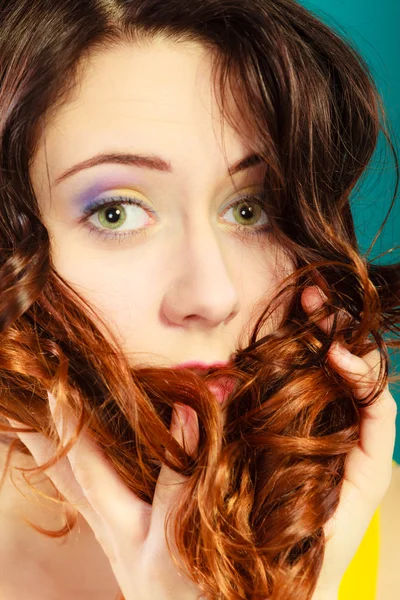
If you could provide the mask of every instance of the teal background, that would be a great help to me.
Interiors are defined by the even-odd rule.
[[[400,129],[400,0],[312,0],[302,0],[301,3],[332,28],[344,35],[361,54],[368,64],[384,102],[392,140],[399,155],[400,151],[399,135]],[[358,237],[362,250],[366,251],[382,223],[394,194],[394,184],[395,166],[384,138],[379,141],[377,149],[357,192],[353,194],[353,212],[356,224]],[[387,224],[374,247],[370,257],[376,257],[393,247],[400,244],[400,193],[398,193],[395,204]],[[400,464],[400,410],[397,421],[397,437],[394,458]],[[400,262],[400,251],[398,249],[376,262]],[[391,391],[400,407],[400,386],[397,382],[391,386]],[[400,373],[400,357],[398,352],[396,359],[392,359],[392,372]]]

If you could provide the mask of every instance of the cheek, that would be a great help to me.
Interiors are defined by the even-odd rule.
[[[253,257],[248,255],[242,269],[242,315],[244,322],[248,323],[247,333],[253,328],[257,320],[277,292],[283,280],[295,270],[294,262],[279,248],[270,245],[264,252],[253,253]],[[276,309],[265,323],[261,331],[265,335],[277,329],[281,321],[284,311],[290,300],[290,296],[286,294],[284,299],[280,300]]]
[[[52,253],[52,259],[56,270],[90,305],[120,339],[125,339],[128,330],[138,330],[143,327],[144,322],[148,322],[152,314],[156,315],[160,292],[157,286],[159,279],[152,268],[153,276],[149,277],[149,269],[143,260],[131,253],[120,254],[117,259],[114,254],[99,253],[89,247],[83,248],[81,244],[68,243],[68,246],[54,246]]]
[[[248,305],[257,300],[263,298],[267,300],[272,297],[281,283],[288,275],[294,271],[294,264],[286,254],[280,249],[272,245],[254,252],[249,252],[242,256],[241,265],[241,272],[243,293],[246,298],[244,305]]]

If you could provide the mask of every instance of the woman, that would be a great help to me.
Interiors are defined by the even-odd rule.
[[[358,251],[348,197],[372,155],[379,129],[379,97],[359,56],[301,6],[287,0],[173,0],[54,0],[50,3],[8,0],[1,3],[1,301],[2,345],[0,355],[3,431],[14,431],[15,466],[32,470],[42,501],[29,497],[29,481],[19,479],[22,495],[7,477],[2,488],[2,595],[8,599],[111,598],[121,591],[126,600],[218,598],[337,599],[339,583],[389,483],[394,439],[395,404],[387,386],[387,351],[382,334],[397,331],[400,279],[396,267],[373,267]]]

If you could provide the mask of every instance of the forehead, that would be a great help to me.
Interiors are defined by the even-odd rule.
[[[195,43],[179,44],[158,40],[145,45],[120,45],[91,55],[81,63],[78,84],[68,102],[48,116],[45,127],[46,157],[51,171],[61,172],[72,164],[86,159],[96,152],[120,149],[162,154],[170,157],[172,163],[178,167],[181,162],[187,167],[190,160],[187,150],[189,146],[194,163],[205,151],[209,162],[219,165],[226,171],[226,161],[221,153],[223,147],[231,162],[238,160],[247,152],[245,138],[238,135],[227,121],[223,122],[213,82],[212,59],[210,53],[200,45]],[[237,124],[241,124],[241,116],[228,89],[224,105]]]

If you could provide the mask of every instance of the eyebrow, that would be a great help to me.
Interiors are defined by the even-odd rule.
[[[102,164],[110,163],[117,164],[140,167],[158,171],[172,173],[173,171],[172,166],[170,162],[158,156],[152,155],[150,156],[137,154],[113,152],[115,153],[100,153],[73,166],[68,169],[55,180],[54,185],[56,185],[67,178],[83,170]],[[229,167],[228,172],[230,176],[264,162],[260,155],[253,154],[248,156]]]

